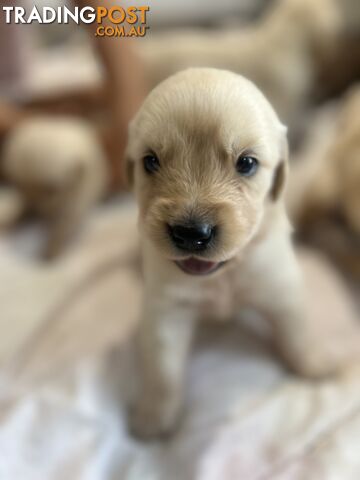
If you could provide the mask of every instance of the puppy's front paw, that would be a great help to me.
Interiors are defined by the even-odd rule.
[[[323,343],[318,342],[312,346],[310,345],[297,355],[287,356],[291,368],[301,375],[306,377],[315,379],[322,378],[338,373],[353,363],[360,363],[360,336],[356,335],[352,338],[347,338],[346,342],[340,338],[328,339],[327,337]]]
[[[341,367],[335,360],[331,354],[327,354],[323,352],[310,351],[312,352],[307,352],[301,357],[296,358],[291,360],[289,366],[298,374],[306,378],[312,379],[316,380],[317,379],[325,378],[337,372]]]
[[[176,427],[179,419],[179,410],[177,405],[173,404],[165,405],[161,402],[154,404],[142,400],[130,407],[128,416],[129,430],[134,436],[141,439],[148,440],[158,437],[162,437],[172,434]]]

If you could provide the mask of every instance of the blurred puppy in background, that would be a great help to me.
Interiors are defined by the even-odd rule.
[[[290,186],[287,197],[290,214],[301,237],[328,252],[346,270],[360,280],[360,260],[359,249],[360,225],[360,86],[355,86],[346,94],[345,99],[336,104],[322,109],[312,123],[312,133],[297,156],[290,178]]]
[[[105,158],[96,136],[96,132],[84,121],[67,118],[53,117],[32,117],[19,123],[6,138],[2,153],[2,168],[6,177],[23,195],[26,208],[42,216],[47,221],[49,232],[44,254],[45,258],[53,258],[60,253],[88,210],[104,195],[107,185],[107,170]]]
[[[128,176],[133,184],[139,206],[140,239],[142,246],[145,287],[143,314],[137,340],[138,388],[131,412],[131,427],[135,433],[144,437],[165,433],[174,428],[181,410],[184,370],[195,326],[199,317],[216,316],[226,319],[244,307],[256,309],[270,321],[280,353],[295,371],[315,378],[338,369],[342,360],[333,345],[337,338],[319,337],[314,330],[315,319],[307,316],[302,289],[302,282],[290,237],[291,231],[284,208],[283,193],[287,174],[288,152],[285,128],[266,99],[251,82],[240,76],[226,71],[199,68],[187,70],[170,77],[151,92],[130,127],[127,161]]]
[[[266,95],[274,106],[281,119],[291,125],[292,129],[299,124],[304,109],[309,103],[316,75],[317,57],[325,50],[329,49],[337,35],[342,23],[341,9],[336,0],[276,0],[260,20],[253,25],[215,31],[183,30],[150,36],[144,43],[140,51],[147,71],[150,84],[155,85],[168,76],[186,67],[205,66],[228,69],[251,79]]]
[[[339,128],[342,133],[338,138],[333,148],[333,153],[335,165],[334,179],[334,183],[340,184],[335,179],[343,172],[346,181],[342,182],[338,191],[334,190],[338,203],[342,197],[344,200],[344,214],[348,223],[353,231],[360,237],[360,86],[357,86],[348,94],[346,102],[339,121]]]

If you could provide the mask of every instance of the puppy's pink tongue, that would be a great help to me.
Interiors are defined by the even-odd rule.
[[[204,275],[210,273],[216,269],[219,264],[215,262],[203,261],[192,257],[187,259],[176,262],[179,267],[185,272],[189,274],[196,275]]]

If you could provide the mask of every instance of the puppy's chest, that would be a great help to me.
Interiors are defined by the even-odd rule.
[[[233,272],[229,272],[209,282],[204,289],[199,306],[200,318],[206,321],[214,321],[218,322],[231,320],[242,305],[245,306],[247,302],[246,299],[246,292],[239,283]]]

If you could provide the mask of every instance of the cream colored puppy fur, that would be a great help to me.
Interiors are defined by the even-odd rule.
[[[228,318],[245,307],[256,309],[270,322],[278,349],[290,367],[303,374],[315,377],[328,374],[339,366],[340,359],[333,342],[314,333],[314,319],[308,319],[303,299],[302,282],[290,237],[291,231],[284,208],[283,193],[287,167],[287,151],[286,130],[261,92],[248,80],[230,72],[213,69],[190,69],[169,78],[151,92],[130,127],[128,151],[128,173],[133,182],[139,208],[139,224],[142,247],[145,288],[143,315],[137,339],[138,388],[131,411],[131,427],[136,434],[143,436],[157,435],[172,430],[181,413],[184,372],[194,329],[200,317]],[[217,234],[212,245],[203,252],[188,253],[176,248],[168,232],[168,226],[196,217],[217,226]],[[259,170],[251,177],[240,176],[235,167],[238,157],[246,152],[259,160]],[[200,262],[212,262],[219,269],[208,275],[189,275],[178,267],[195,258]],[[150,153],[157,156],[159,164],[151,174],[144,169],[144,158]]]
[[[35,117],[23,121],[11,132],[5,143],[2,153],[2,164],[6,176],[22,193],[29,208],[47,219],[49,226],[49,233],[44,255],[48,257],[53,257],[60,253],[68,239],[74,232],[85,214],[105,192],[107,179],[106,162],[102,151],[96,138],[96,132],[84,121],[67,118],[49,117]]]

